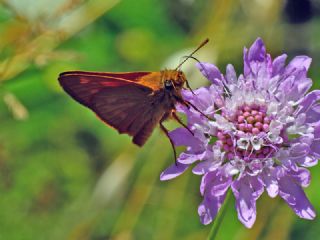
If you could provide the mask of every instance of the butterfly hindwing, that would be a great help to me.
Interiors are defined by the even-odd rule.
[[[161,119],[164,113],[158,108],[162,105],[156,104],[159,98],[153,94],[151,90],[143,86],[129,85],[131,86],[109,88],[105,88],[94,96],[92,100],[92,110],[105,122],[115,128],[121,133],[126,133],[133,137],[133,142],[141,147],[151,134],[153,129]]]

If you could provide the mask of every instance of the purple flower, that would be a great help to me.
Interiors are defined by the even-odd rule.
[[[266,48],[262,40],[258,38],[249,49],[244,48],[244,73],[237,77],[232,65],[227,66],[225,76],[221,73],[217,67],[209,63],[199,63],[197,66],[205,77],[212,82],[211,86],[197,89],[194,96],[190,91],[184,91],[183,96],[210,118],[210,121],[192,108],[188,109],[180,105],[177,110],[187,115],[188,127],[193,131],[194,135],[190,134],[185,128],[179,128],[171,132],[170,135],[176,146],[185,146],[186,150],[180,154],[177,165],[173,165],[161,174],[161,180],[169,180],[181,174],[192,165],[196,164],[192,170],[194,174],[202,175],[200,190],[203,200],[198,209],[202,224],[209,224],[216,216],[225,199],[228,189],[232,190],[236,200],[236,208],[239,220],[250,229],[256,220],[256,202],[265,189],[269,196],[273,198],[279,195],[293,210],[300,217],[306,219],[314,219],[315,212],[303,190],[310,182],[310,173],[306,168],[316,165],[320,156],[320,91],[316,90],[308,93],[313,81],[307,77],[307,72],[311,62],[311,58],[304,56],[297,56],[286,65],[285,63],[287,56],[284,54],[272,60],[271,56],[266,53]]]

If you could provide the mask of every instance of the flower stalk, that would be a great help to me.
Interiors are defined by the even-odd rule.
[[[226,211],[231,202],[231,191],[228,191],[227,194],[225,201],[221,209],[218,214],[218,215],[215,219],[210,230],[209,234],[207,238],[207,240],[215,240],[217,235],[224,218]]]

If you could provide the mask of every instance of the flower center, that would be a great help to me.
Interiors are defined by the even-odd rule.
[[[252,134],[255,135],[259,134],[261,132],[268,132],[269,129],[270,119],[266,114],[266,107],[264,106],[252,105],[245,105],[243,106],[238,108],[235,118],[235,125],[239,131]]]
[[[234,124],[234,130],[227,132],[220,130],[216,133],[218,139],[217,143],[224,152],[226,152],[226,156],[228,160],[232,160],[236,158],[242,159],[246,162],[253,162],[253,159],[257,165],[258,164],[257,159],[260,160],[270,158],[276,150],[269,140],[269,132],[271,120],[267,115],[267,107],[264,105],[251,104],[251,105],[246,104],[237,108],[236,114],[228,120]]]

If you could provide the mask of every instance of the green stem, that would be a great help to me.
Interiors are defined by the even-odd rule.
[[[220,209],[212,225],[212,227],[207,238],[207,240],[213,240],[215,239],[218,232],[221,224],[223,220],[227,208],[227,204],[228,206],[231,199],[231,190],[228,190],[223,206]]]

